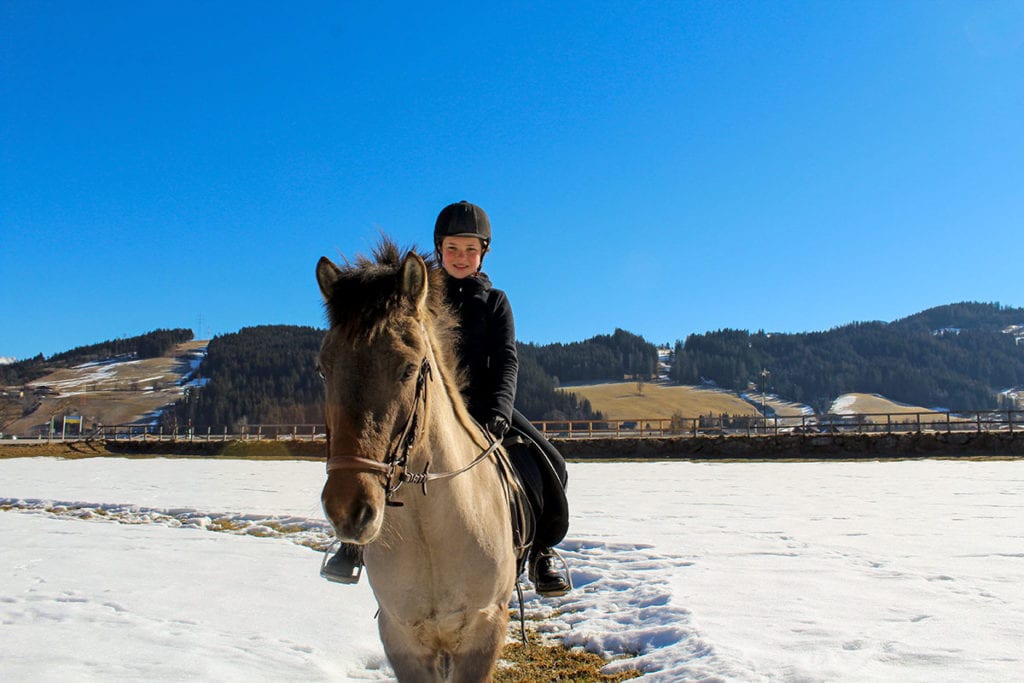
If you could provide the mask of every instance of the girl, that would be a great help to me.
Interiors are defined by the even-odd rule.
[[[496,437],[503,438],[510,428],[537,446],[509,450],[513,461],[519,468],[523,459],[531,459],[547,482],[530,560],[530,578],[540,595],[560,595],[572,588],[567,569],[551,547],[563,539],[568,527],[568,511],[564,490],[567,479],[564,458],[513,406],[517,382],[518,362],[512,310],[504,291],[493,287],[488,277],[481,270],[483,257],[490,249],[491,229],[488,216],[479,206],[463,201],[444,207],[435,222],[434,243],[438,259],[446,273],[446,298],[458,316],[461,336],[457,356],[470,377],[465,396],[470,413]]]
[[[572,588],[567,568],[552,547],[563,539],[568,527],[568,509],[564,490],[567,480],[565,461],[555,448],[513,407],[518,373],[518,362],[512,310],[505,292],[493,287],[488,277],[481,270],[482,261],[491,244],[491,227],[486,213],[476,205],[463,201],[444,207],[435,222],[434,241],[436,255],[446,274],[446,299],[456,313],[460,329],[460,342],[456,354],[469,379],[464,398],[473,417],[497,438],[503,438],[511,429],[537,447],[509,448],[510,458],[518,469],[530,468],[543,480],[544,500],[536,502],[541,511],[537,522],[529,574],[538,594],[549,596],[561,595]],[[356,583],[360,574],[360,551],[357,547],[344,544],[323,566],[320,573],[329,580],[342,583]]]

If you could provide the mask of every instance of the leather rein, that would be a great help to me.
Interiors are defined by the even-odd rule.
[[[453,478],[469,470],[490,456],[501,444],[502,439],[494,439],[484,430],[490,445],[468,464],[456,470],[441,472],[429,472],[429,459],[421,472],[411,472],[407,470],[409,454],[420,437],[422,426],[421,412],[425,413],[427,405],[427,381],[433,375],[429,358],[423,357],[417,377],[412,409],[399,437],[393,444],[383,462],[352,455],[334,455],[330,453],[330,440],[328,440],[328,457],[326,468],[328,474],[334,471],[347,471],[376,474],[382,477],[382,482],[385,489],[387,505],[402,507],[403,503],[392,500],[395,494],[405,483],[420,484],[423,495],[427,495],[427,482]]]

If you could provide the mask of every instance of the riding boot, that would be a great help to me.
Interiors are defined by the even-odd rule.
[[[341,544],[337,552],[322,564],[320,574],[323,578],[333,582],[345,584],[356,584],[361,576],[362,566],[362,552],[359,546],[347,544]]]
[[[539,595],[546,597],[554,597],[566,594],[572,587],[571,579],[568,570],[560,556],[552,548],[544,548],[532,555],[530,565],[529,577]]]

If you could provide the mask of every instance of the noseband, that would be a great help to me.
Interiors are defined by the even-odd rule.
[[[425,463],[423,471],[418,473],[407,471],[409,453],[420,437],[421,427],[421,409],[425,414],[427,403],[427,381],[432,375],[432,369],[428,357],[423,357],[417,377],[412,409],[400,435],[389,450],[383,462],[352,455],[331,455],[330,450],[330,439],[328,439],[328,457],[326,468],[328,474],[334,471],[348,471],[381,475],[386,495],[387,505],[402,506],[401,502],[392,500],[394,495],[406,482],[421,485],[423,495],[427,493],[426,484],[430,481],[454,477],[468,470],[492,454],[501,443],[501,439],[492,439],[489,433],[483,430],[491,445],[466,466],[454,471],[435,473],[429,472],[430,460]]]

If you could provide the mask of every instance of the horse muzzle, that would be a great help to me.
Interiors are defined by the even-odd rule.
[[[344,542],[362,545],[371,542],[381,530],[385,500],[384,492],[377,476],[354,476],[350,473],[330,473],[321,494],[321,501],[326,518],[331,524],[338,539]]]

